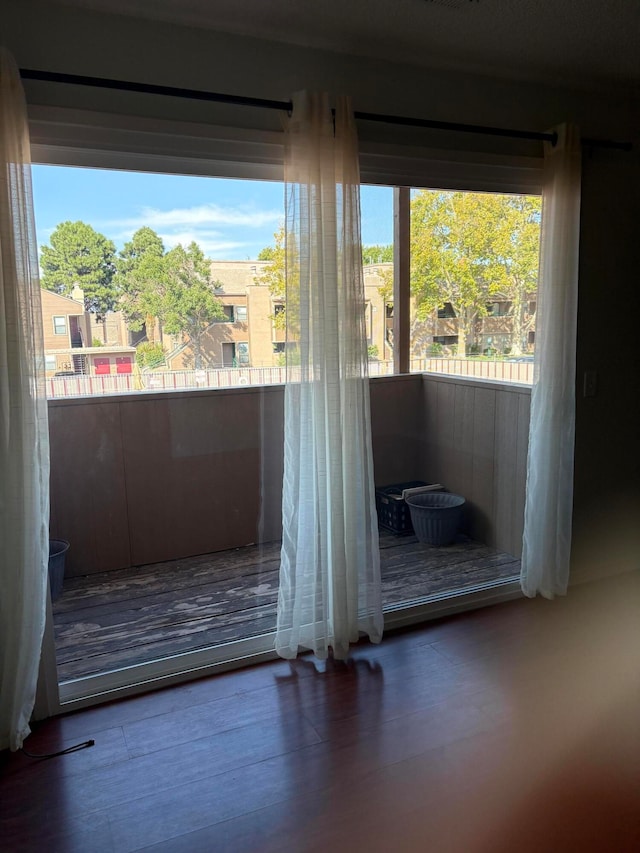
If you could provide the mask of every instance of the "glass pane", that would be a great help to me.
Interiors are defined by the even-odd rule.
[[[541,213],[541,197],[534,196],[413,189],[411,195],[411,371],[424,371],[532,383],[535,341],[536,301]]]
[[[393,373],[393,188],[363,185],[361,189],[361,205],[364,285],[365,289],[365,303],[364,307],[369,357],[369,376],[375,376]]]
[[[177,655],[206,649],[220,656],[228,643],[245,642],[275,630],[280,526],[282,427],[277,401],[282,389],[250,387],[283,382],[278,362],[275,305],[281,300],[283,187],[273,183],[41,166],[34,166],[34,191],[42,270],[45,353],[49,397],[78,397],[71,408],[50,400],[51,496],[51,536],[68,543],[61,588],[53,603],[58,675],[70,692],[86,678],[153,662],[178,668]],[[76,252],[84,259],[81,266],[68,261]]]
[[[281,383],[285,377],[274,344],[282,340],[282,331],[274,320],[283,287],[283,187],[281,183],[36,165],[33,169],[34,195],[41,268],[46,355],[56,354],[58,368],[47,377],[48,396],[54,397]],[[115,368],[126,355],[132,369]],[[82,264],[69,260],[81,256]]]
[[[34,168],[36,215],[40,235],[49,394],[53,396],[86,396],[72,407],[50,403],[53,536],[70,542],[63,588],[53,607],[60,678],[68,684],[89,675],[203,650],[227,654],[226,644],[264,636],[275,629],[280,542],[283,430],[281,388],[241,388],[283,382],[285,349],[284,265],[281,184],[45,167]],[[486,581],[486,545],[485,515],[446,551],[431,548],[383,521],[382,554],[386,607]],[[363,186],[361,201],[366,323],[371,376],[391,373],[393,363],[393,188]],[[378,442],[379,489],[402,477],[421,477],[467,494],[460,455],[450,455],[449,419],[430,425],[429,442],[409,461],[405,452],[412,440],[401,417],[390,441]],[[455,294],[436,298],[414,277],[414,322],[455,323],[460,313]],[[72,268],[56,278],[52,254],[82,244],[101,250],[102,263],[83,281]],[[485,322],[505,323],[514,313],[514,296],[491,287],[476,307]],[[399,381],[392,395],[402,412],[415,384]],[[63,319],[69,335],[63,346],[53,340],[54,317]],[[535,290],[528,290],[524,313],[535,314]],[[103,394],[131,392],[131,397],[104,404]],[[498,554],[502,572],[514,573],[513,560]],[[160,393],[197,388],[198,394]],[[389,390],[394,383],[371,383]]]

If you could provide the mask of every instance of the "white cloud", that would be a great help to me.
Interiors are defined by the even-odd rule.
[[[260,228],[270,224],[275,225],[282,219],[282,210],[259,210],[248,207],[223,207],[213,204],[208,204],[187,208],[176,208],[169,210],[161,210],[151,207],[143,207],[138,216],[104,224],[134,231],[144,226],[156,229],[170,229],[200,226],[237,227]]]
[[[99,223],[99,228],[107,233],[120,245],[128,241],[139,228],[146,226],[156,231],[167,249],[195,242],[200,246],[207,257],[221,259],[237,254],[238,248],[248,257],[263,245],[269,243],[271,234],[282,220],[282,210],[259,210],[249,206],[223,207],[213,204],[202,205],[166,210],[150,207],[142,207],[137,215]],[[266,237],[265,228],[271,233]]]

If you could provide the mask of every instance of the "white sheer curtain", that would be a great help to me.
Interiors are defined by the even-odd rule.
[[[285,169],[287,273],[286,300],[288,378],[285,394],[285,464],[283,488],[283,529],[276,648],[281,657],[294,658],[300,649],[311,649],[319,657],[347,658],[349,643],[357,641],[361,632],[377,643],[383,634],[379,553],[373,472],[360,230],[360,206],[357,137],[349,102],[347,98],[338,99],[334,125],[326,94],[297,94],[287,134]]]
[[[31,191],[30,149],[25,102],[17,67],[9,54],[0,47],[0,586],[0,748],[18,749],[29,732],[29,720],[33,709],[44,624],[48,575],[49,463],[47,413],[44,380],[43,336],[36,240]]]
[[[521,581],[523,593],[531,598],[539,593],[548,598],[565,593],[568,585],[571,538],[575,417],[575,364],[578,280],[579,229],[581,185],[581,154],[579,133],[576,127],[564,125],[559,128],[557,146],[545,145],[542,233],[537,309],[534,381],[532,392]]]

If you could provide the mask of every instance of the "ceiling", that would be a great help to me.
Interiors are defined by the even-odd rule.
[[[640,85],[640,0],[314,0],[131,0],[57,0],[62,4],[200,27],[310,47],[437,68],[455,68],[469,72],[582,87],[625,88]]]

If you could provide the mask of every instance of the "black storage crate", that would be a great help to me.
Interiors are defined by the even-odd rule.
[[[429,485],[423,481],[409,481],[409,482],[394,484],[382,487],[376,489],[376,504],[379,526],[398,535],[406,535],[414,532],[409,508],[402,496],[403,490]]]

